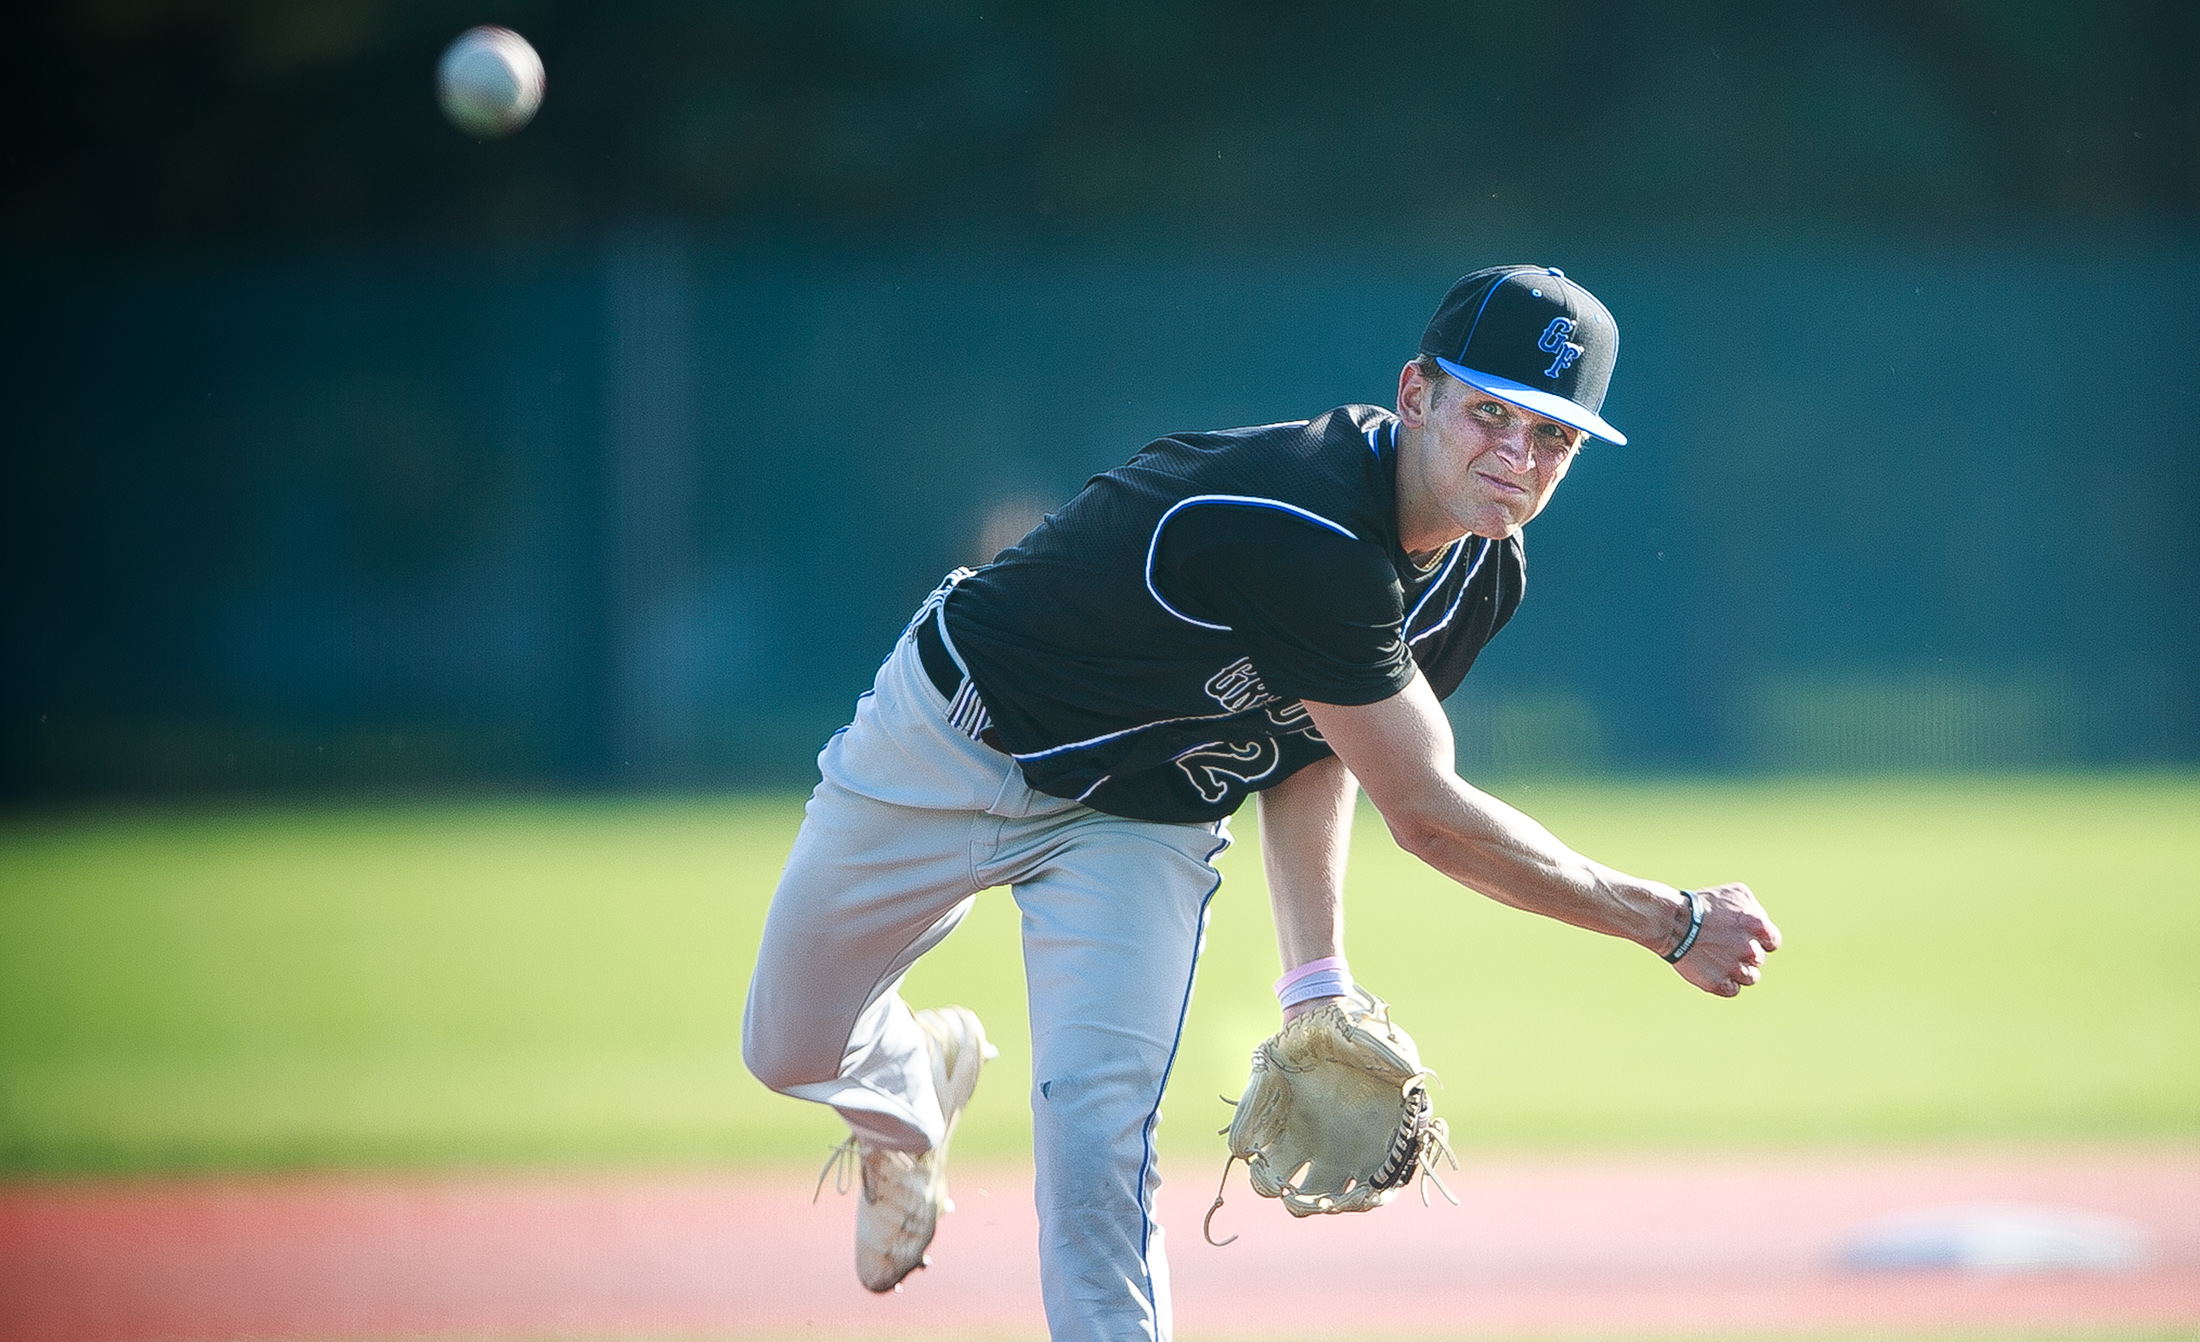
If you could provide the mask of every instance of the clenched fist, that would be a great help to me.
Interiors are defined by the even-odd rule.
[[[1703,906],[1701,923],[1693,942],[1675,964],[1676,971],[1690,983],[1707,992],[1729,998],[1760,981],[1767,956],[1781,945],[1781,934],[1747,885],[1734,883],[1696,890]],[[1682,908],[1682,929],[1674,939],[1678,945],[1691,919],[1691,910]]]

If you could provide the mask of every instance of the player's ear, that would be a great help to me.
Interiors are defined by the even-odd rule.
[[[1401,370],[1397,396],[1397,410],[1402,426],[1417,430],[1425,424],[1433,390],[1418,361],[1407,361]]]

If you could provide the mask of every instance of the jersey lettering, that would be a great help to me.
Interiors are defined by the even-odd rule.
[[[1239,658],[1205,681],[1204,691],[1228,712],[1240,712],[1275,701],[1276,697],[1267,690],[1248,658]]]
[[[1271,774],[1281,762],[1281,751],[1273,740],[1266,737],[1243,743],[1217,741],[1204,744],[1176,757],[1175,761],[1204,802],[1218,804]]]
[[[1287,734],[1298,734],[1315,743],[1326,744],[1325,740],[1300,701],[1292,700],[1273,703],[1265,710],[1265,715],[1271,725],[1279,732]]]

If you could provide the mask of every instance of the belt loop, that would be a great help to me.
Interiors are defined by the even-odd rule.
[[[933,613],[919,622],[913,632],[919,655],[928,679],[943,697],[953,701],[967,678],[948,649],[938,622],[940,613],[936,608]]]

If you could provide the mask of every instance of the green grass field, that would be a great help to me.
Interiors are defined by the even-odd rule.
[[[838,1137],[831,1114],[762,1092],[737,1056],[742,996],[764,905],[799,814],[798,799],[776,796],[633,803],[549,802],[18,818],[0,827],[0,1170],[23,1172],[179,1168],[608,1162],[808,1163]],[[1356,837],[1349,945],[1357,974],[1393,1001],[1445,1082],[1439,1106],[1466,1147],[1770,1145],[2194,1138],[2200,1126],[2200,777],[2132,777],[1512,786],[1504,792],[1591,855],[1682,883],[1751,880],[1790,939],[1766,984],[1734,1002],[1699,996],[1639,949],[1513,913],[1459,890],[1398,853],[1370,815]],[[1274,953],[1249,814],[1227,868],[1164,1130],[1173,1157],[1220,1162],[1219,1127],[1252,1044],[1273,1026]],[[1013,1157],[1026,1143],[1028,1066],[1014,905],[994,891],[966,926],[911,976],[910,998],[976,1006],[1004,1048],[958,1139],[958,1152]]]

